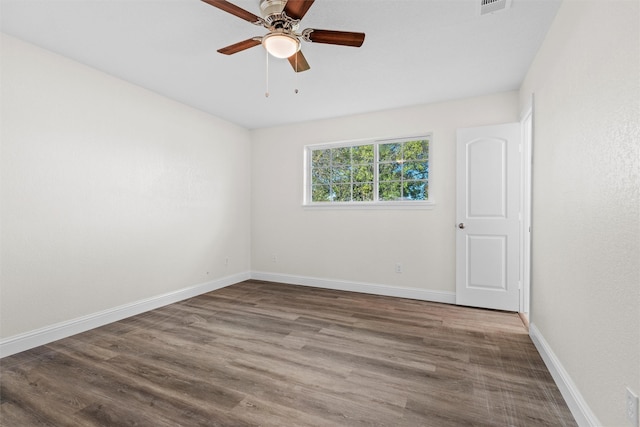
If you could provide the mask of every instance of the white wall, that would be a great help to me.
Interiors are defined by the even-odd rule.
[[[640,394],[640,166],[640,13],[638,1],[568,1],[564,2],[531,68],[520,92],[522,105],[535,92],[532,278],[531,322],[540,332],[601,424],[607,426],[628,426],[624,413],[625,386],[629,386]]]
[[[136,301],[171,292],[250,270],[250,136],[248,131],[3,34],[1,41],[2,68],[1,107],[1,292],[1,336],[5,338]]]
[[[283,280],[282,274],[313,283],[313,279],[380,285],[390,287],[445,292],[454,300],[455,284],[455,140],[457,128],[511,122],[518,119],[517,92],[510,92],[483,97],[400,109],[253,131],[252,138],[252,271]],[[434,134],[431,145],[430,194],[437,204],[432,210],[316,210],[303,207],[303,154],[305,145],[380,137],[393,137],[419,135],[427,132]],[[397,275],[394,268],[396,261],[402,264],[403,272]]]

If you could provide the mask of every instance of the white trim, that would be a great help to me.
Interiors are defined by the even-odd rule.
[[[369,209],[390,210],[430,210],[434,208],[436,204],[432,199],[428,201],[396,201],[374,202],[316,202],[303,204],[303,209],[316,210],[334,210],[341,209],[356,210],[360,209],[365,210]]]
[[[73,319],[48,326],[0,340],[0,358],[8,356],[46,344],[136,315],[247,280],[252,279],[323,288],[436,302],[455,304],[455,293],[442,291],[431,291],[413,288],[396,287],[374,284],[272,273],[264,272],[244,272],[178,290]]]
[[[533,93],[526,107],[521,114],[520,120],[522,133],[521,140],[521,206],[520,249],[520,272],[522,287],[521,287],[519,311],[528,317],[530,313],[531,277],[531,226],[532,186],[532,155],[533,133]]]
[[[180,301],[250,279],[251,275],[249,272],[244,272],[178,290],[88,315],[55,324],[0,340],[0,358],[14,354],[92,329]]]
[[[580,427],[594,427],[602,425],[591,410],[579,391],[577,387],[549,345],[535,325],[536,324],[530,323],[530,336],[534,344],[545,363],[576,421]]]
[[[405,298],[442,303],[455,304],[455,292],[433,291],[414,288],[408,288],[358,282],[301,276],[264,272],[259,272],[253,271],[251,277],[252,279],[259,280],[305,286],[355,292],[378,295]]]
[[[318,149],[329,148],[348,147],[353,146],[366,145],[380,142],[384,143],[397,142],[415,139],[418,138],[433,137],[433,132],[426,130],[425,132],[400,136],[384,136],[364,138],[341,140],[309,144],[304,147],[306,148]]]

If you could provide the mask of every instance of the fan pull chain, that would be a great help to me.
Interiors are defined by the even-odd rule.
[[[294,83],[295,85],[294,93],[297,94],[298,94],[299,90],[298,89],[298,56],[296,53],[295,62],[295,79]]]
[[[269,98],[269,53],[268,53],[265,48],[266,60],[266,88],[265,97]]]

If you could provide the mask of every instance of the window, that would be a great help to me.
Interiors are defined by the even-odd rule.
[[[336,144],[307,147],[307,172],[306,205],[314,205],[372,204],[379,205],[396,203],[411,204],[429,202],[429,149],[430,137],[417,137],[394,140],[368,141],[355,144]]]

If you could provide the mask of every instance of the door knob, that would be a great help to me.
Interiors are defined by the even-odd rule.
[[[464,223],[459,223],[458,226],[459,229],[464,229],[465,227]]]

